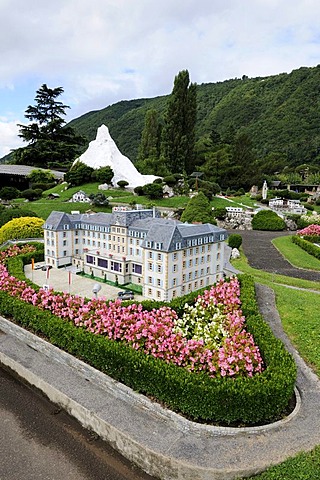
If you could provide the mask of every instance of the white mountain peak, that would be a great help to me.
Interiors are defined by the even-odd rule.
[[[156,176],[140,174],[129,158],[123,155],[119,150],[116,144],[112,138],[106,125],[101,125],[97,131],[96,139],[90,142],[86,151],[74,161],[73,165],[79,162],[81,162],[94,169],[98,169],[106,166],[110,166],[114,172],[114,176],[111,183],[116,187],[118,181],[125,180],[129,183],[129,187],[134,188],[137,186],[142,186],[148,183],[152,183]]]

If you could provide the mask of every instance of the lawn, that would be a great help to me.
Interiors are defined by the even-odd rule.
[[[311,255],[306,252],[297,245],[291,241],[291,236],[284,236],[276,238],[272,241],[273,244],[279,251],[290,263],[296,267],[308,269],[313,270],[320,270],[320,261]]]
[[[309,291],[292,289],[288,285],[320,291],[320,287],[318,283],[283,276],[261,271],[250,267],[243,252],[241,252],[241,258],[231,262],[238,269],[254,276],[257,282],[265,284],[273,288],[276,295],[276,303],[283,326],[293,345],[318,376],[320,375],[320,325],[319,321],[320,301],[320,294]],[[252,477],[252,480],[311,480],[320,479],[320,445],[310,452],[299,454],[277,466],[271,467],[259,475]],[[286,251],[286,247],[281,244],[280,252]],[[291,237],[280,237],[276,240],[287,239]],[[305,267],[306,263],[301,264]]]

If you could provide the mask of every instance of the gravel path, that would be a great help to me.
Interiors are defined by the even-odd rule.
[[[291,265],[279,252],[272,244],[272,240],[277,237],[287,235],[292,235],[292,232],[275,232],[253,231],[231,231],[228,233],[239,233],[242,237],[243,241],[242,246],[249,263],[252,267],[270,272],[303,279],[313,281],[320,281],[320,272],[297,268]]]

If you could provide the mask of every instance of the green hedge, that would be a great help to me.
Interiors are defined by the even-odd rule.
[[[253,216],[252,223],[252,230],[275,231],[281,231],[285,229],[286,225],[283,219],[277,215],[275,211],[269,210],[262,210]]]
[[[264,423],[279,417],[285,410],[293,393],[296,377],[296,369],[294,361],[281,342],[275,338],[270,328],[263,320],[259,313],[255,298],[254,284],[251,277],[241,275],[241,297],[248,328],[258,344],[267,367],[263,373],[252,378],[223,378],[211,379],[207,374],[193,374],[182,368],[162,361],[137,351],[122,343],[110,340],[103,336],[95,335],[64,320],[0,291],[0,313],[7,318],[12,318],[23,327],[45,336],[48,341],[139,392],[156,398],[172,409],[193,419],[227,425]]]
[[[316,258],[320,260],[320,248],[315,245],[309,241],[297,235],[293,235],[295,236],[292,236],[292,242],[296,244],[308,253]]]

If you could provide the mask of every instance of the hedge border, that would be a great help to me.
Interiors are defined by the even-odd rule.
[[[251,378],[219,378],[213,379],[204,373],[195,374],[173,364],[169,364],[133,349],[127,345],[91,333],[32,305],[27,304],[4,292],[0,292],[0,313],[9,319],[14,319],[19,325],[44,336],[48,341],[136,391],[155,398],[171,409],[193,420],[224,425],[253,425],[267,423],[281,417],[293,395],[296,378],[296,366],[294,360],[281,341],[275,338],[270,328],[260,315],[255,298],[255,290],[253,278],[242,274],[239,278],[241,285],[241,297],[243,313],[246,317],[247,329],[252,334],[260,349],[262,356],[267,367],[264,372]],[[194,300],[199,292],[193,292]],[[17,268],[17,258],[13,260]],[[148,302],[149,309],[152,302]]]
[[[299,246],[309,254],[320,260],[320,248],[316,246],[310,241],[300,237],[301,236],[295,235],[293,236],[292,237],[292,242]]]

